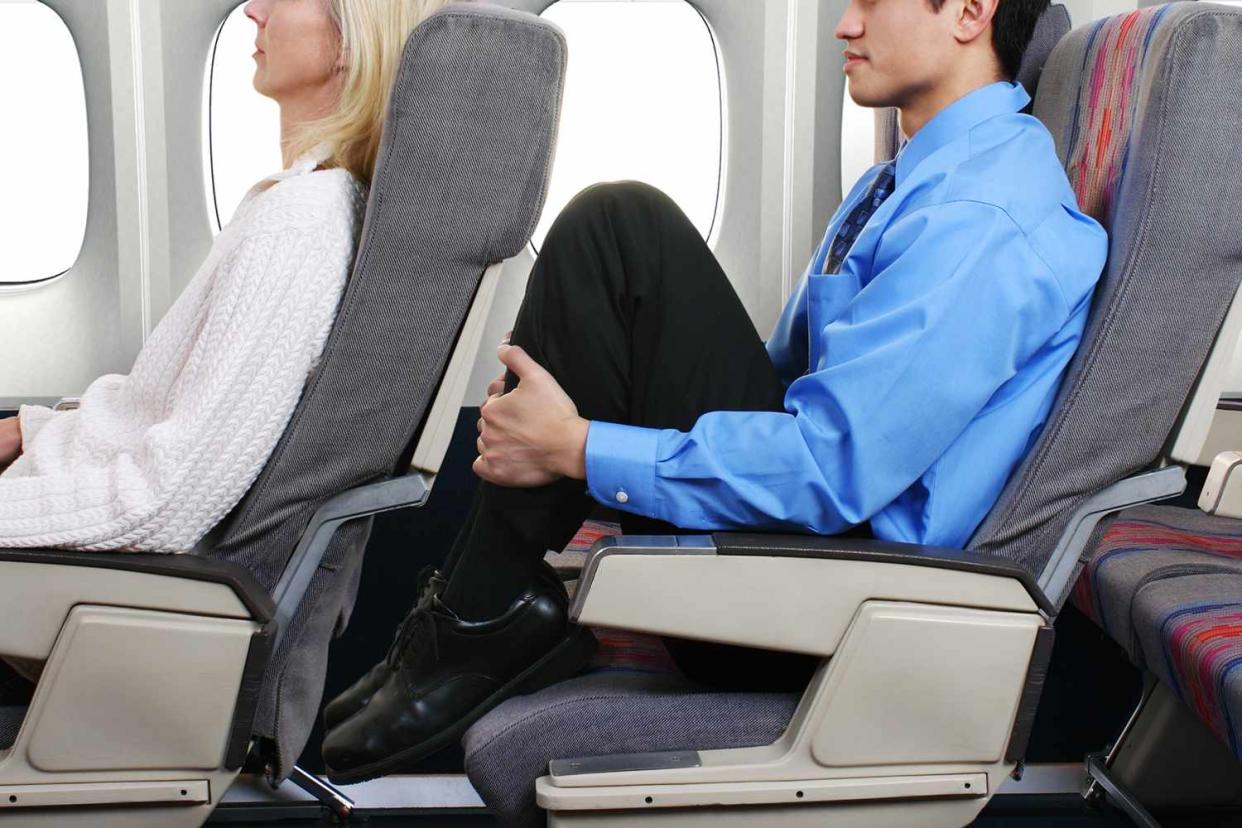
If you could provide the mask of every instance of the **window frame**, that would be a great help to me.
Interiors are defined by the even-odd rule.
[[[84,178],[82,186],[82,198],[83,208],[81,232],[76,243],[76,249],[65,268],[57,270],[59,266],[51,268],[54,272],[44,276],[15,279],[0,273],[0,294],[11,294],[37,290],[59,280],[75,268],[85,248],[90,221],[92,163],[91,156],[90,116],[86,95],[86,75],[76,37],[62,16],[51,6],[41,0],[31,0],[20,5],[38,6],[59,23],[61,30],[56,33],[57,38],[62,34],[68,37],[77,70],[76,77],[76,88],[80,93],[84,150]]]

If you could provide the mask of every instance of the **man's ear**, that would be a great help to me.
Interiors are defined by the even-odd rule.
[[[973,42],[988,31],[998,6],[999,0],[962,0],[959,14],[954,27],[954,33],[957,40],[964,45]]]

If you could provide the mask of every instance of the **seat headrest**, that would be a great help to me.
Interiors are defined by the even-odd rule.
[[[1081,82],[1076,94],[1061,99],[1059,108],[1066,117],[1059,144],[1066,170],[1082,211],[1093,217],[1107,228],[1111,226],[1119,188],[1129,158],[1141,101],[1147,100],[1153,91],[1150,87],[1156,80],[1151,63],[1167,50],[1167,36],[1175,27],[1166,27],[1158,43],[1156,37],[1173,4],[1142,9],[1098,21],[1075,36],[1075,51],[1082,54]]]
[[[1023,85],[1033,99],[1037,92],[1038,82],[1044,66],[1057,43],[1071,30],[1071,18],[1066,7],[1059,4],[1051,4],[1041,15],[1037,22],[1030,42],[1023,56],[1015,81]]]
[[[434,244],[456,246],[464,261],[495,263],[517,254],[530,239],[543,206],[560,111],[560,84],[568,54],[562,33],[548,22],[498,5],[456,3],[447,6],[426,18],[409,37],[394,86],[368,212],[368,221],[392,198],[408,199],[413,213],[402,217],[402,226],[428,236]],[[389,248],[420,240],[393,237],[401,228],[387,225],[383,242]],[[374,238],[364,229],[359,253],[365,256]],[[402,187],[417,182],[417,193]]]

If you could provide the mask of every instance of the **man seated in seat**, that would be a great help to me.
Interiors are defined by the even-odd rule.
[[[589,638],[567,624],[564,592],[542,567],[546,549],[562,549],[597,502],[622,511],[627,533],[746,529],[827,534],[867,531],[884,540],[962,547],[988,512],[1049,414],[1062,374],[1079,343],[1108,245],[1102,228],[1079,211],[1047,129],[1023,111],[1030,97],[1012,81],[1046,0],[852,0],[838,24],[850,94],[861,106],[898,108],[906,145],[895,162],[871,168],[845,199],[765,346],[704,240],[668,197],[634,182],[596,186],[577,196],[553,225],[536,264],[511,339],[498,352],[509,373],[492,384],[481,414],[475,471],[485,481],[440,578],[433,578],[387,659],[328,707],[324,756],[335,777],[347,782],[389,772],[457,740],[472,722],[501,700],[573,674],[589,657]],[[811,664],[803,657],[669,641],[672,654],[689,677],[719,688],[776,689],[804,686]]]

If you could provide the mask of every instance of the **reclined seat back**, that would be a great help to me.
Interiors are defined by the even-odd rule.
[[[280,442],[250,492],[209,538],[199,554],[242,564],[271,592],[312,516],[324,501],[351,487],[390,478],[406,469],[486,267],[517,254],[531,237],[544,200],[558,120],[566,51],[557,29],[533,17],[490,6],[459,5],[435,13],[411,35],[395,85],[354,269],[321,359]],[[306,741],[321,698],[330,636],[351,610],[370,527],[370,519],[349,523],[337,532],[269,666],[257,704],[253,731],[269,740],[265,758],[273,776],[287,775]]]
[[[1049,128],[1082,208],[1110,232],[1110,254],[1083,340],[1040,437],[969,544],[970,549],[1010,558],[1036,574],[1045,570],[1074,515],[1088,499],[1117,482],[1154,467],[1165,459],[1195,462],[1200,447],[1170,444],[1170,435],[1214,405],[1237,334],[1218,337],[1242,279],[1242,217],[1227,208],[1242,185],[1236,147],[1242,128],[1242,110],[1237,106],[1238,78],[1242,76],[1242,11],[1208,3],[1173,3],[1099,21],[1062,38],[1044,69],[1033,111]],[[1060,608],[1074,579],[1059,579],[1050,600]]]

